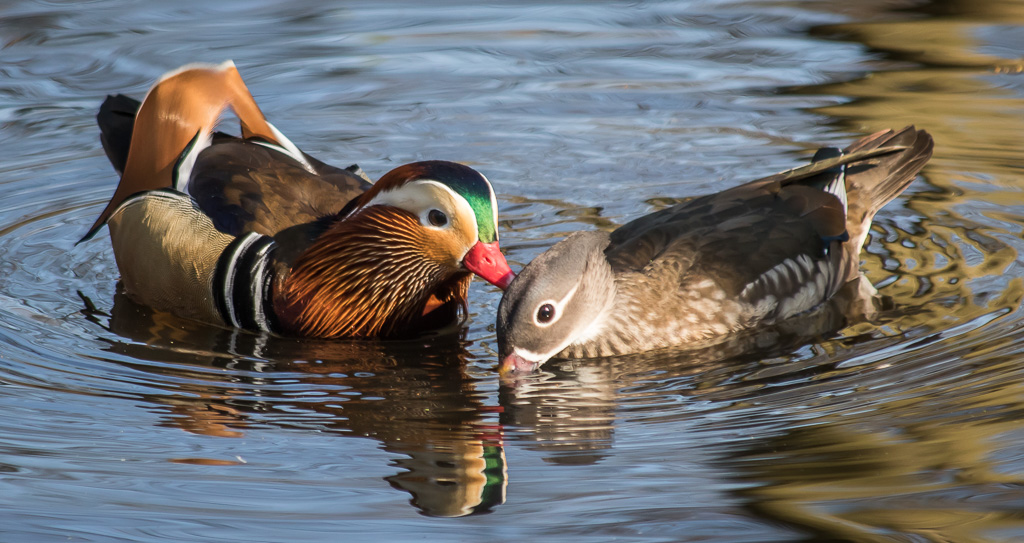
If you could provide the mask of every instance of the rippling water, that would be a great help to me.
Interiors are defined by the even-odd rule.
[[[479,540],[849,541],[1012,541],[1024,539],[1024,189],[1024,4],[1012,1],[857,2],[703,1],[632,4],[419,2],[80,2],[15,0],[0,7],[0,406],[0,533],[9,541],[280,541]],[[186,62],[234,60],[269,118],[303,149],[335,165],[357,162],[375,178],[397,164],[429,157],[472,163],[492,180],[499,195],[503,247],[514,267],[524,264],[569,231],[615,225],[685,198],[794,166],[819,144],[839,145],[879,129],[916,124],[936,136],[936,155],[910,190],[879,213],[864,259],[865,276],[879,291],[874,300],[855,297],[817,319],[739,339],[721,349],[558,363],[539,375],[501,384],[495,373],[493,321],[499,292],[476,282],[471,293],[471,320],[462,335],[395,344],[289,341],[215,329],[147,310],[116,294],[117,272],[106,235],[75,247],[117,183],[100,147],[93,115],[106,93],[143,94],[155,77]]]

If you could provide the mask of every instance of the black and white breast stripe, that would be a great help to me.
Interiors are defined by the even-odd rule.
[[[836,196],[841,202],[844,215],[848,207],[848,200],[846,182],[847,165],[843,164],[822,172],[823,175],[831,175],[830,179],[821,189]],[[812,160],[816,162],[826,159],[840,157],[844,155],[843,151],[837,148],[832,148],[828,147],[819,149],[815,154]]]
[[[271,237],[254,233],[250,233],[236,239],[224,249],[220,257],[213,277],[212,292],[218,312],[226,323],[238,327],[256,331],[271,332],[279,331],[279,327],[273,310],[271,287],[274,273],[271,265],[273,253],[276,249],[276,243]]]

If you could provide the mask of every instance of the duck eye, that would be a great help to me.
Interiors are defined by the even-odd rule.
[[[443,227],[448,223],[448,219],[445,213],[439,210],[435,209],[431,209],[428,214],[428,220],[431,225],[437,227]]]
[[[554,318],[555,314],[555,308],[551,303],[547,303],[539,307],[536,317],[539,323],[548,323]]]

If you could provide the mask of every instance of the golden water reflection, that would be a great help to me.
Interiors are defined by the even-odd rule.
[[[1024,5],[1019,2],[939,0],[905,11],[904,16],[878,22],[831,25],[817,28],[812,34],[861,43],[895,65],[848,81],[795,89],[796,94],[828,94],[851,98],[844,103],[815,109],[846,129],[869,132],[896,125],[915,124],[931,132],[936,142],[934,157],[924,171],[925,181],[935,189],[912,188],[901,200],[909,211],[887,210],[876,224],[875,233],[883,241],[869,247],[864,269],[899,304],[919,308],[892,325],[900,333],[917,326],[944,327],[954,323],[968,321],[1000,307],[1018,312],[1021,295],[1021,234],[1024,229],[1024,145],[1024,52],[1002,43],[998,30],[1024,26]],[[919,11],[928,17],[905,16]]]
[[[1006,204],[1020,203],[1020,167],[1024,153],[1020,144],[1024,133],[1024,52],[1013,46],[1014,41],[990,36],[1004,29],[1008,37],[1024,26],[1024,4],[1014,1],[980,1],[938,0],[917,8],[930,16],[925,18],[911,17],[895,21],[830,25],[816,28],[811,34],[862,44],[896,65],[875,70],[849,81],[791,89],[796,94],[826,94],[850,98],[843,103],[819,108],[814,111],[835,119],[837,124],[859,132],[869,132],[906,124],[915,124],[930,131],[936,140],[935,156],[927,172],[930,181],[944,188],[952,188],[948,176],[962,176],[964,172],[987,175],[983,182],[989,186],[1015,188],[1016,201],[999,200]]]
[[[809,426],[756,442],[723,463],[739,481],[750,485],[736,492],[754,514],[790,524],[814,535],[816,540],[869,541],[889,540],[895,533],[919,536],[925,541],[954,541],[1001,540],[999,530],[1024,530],[1023,498],[1019,490],[1024,481],[1024,472],[1007,472],[998,459],[1001,450],[1017,448],[1021,424],[1009,421],[967,425],[935,423],[919,423],[897,428],[859,428],[850,422]],[[1018,395],[1016,411],[1024,407]]]
[[[867,397],[852,413],[839,403],[818,418],[735,451],[721,462],[745,486],[736,493],[754,515],[797,526],[816,540],[885,541],[901,536],[927,541],[996,541],[1024,529],[1024,467],[1020,461],[1020,440],[1024,433],[1024,387],[1021,312],[1024,284],[1020,250],[1024,218],[1024,51],[985,41],[1001,28],[1024,27],[1024,3],[937,1],[919,7],[930,17],[835,25],[816,29],[815,35],[859,42],[895,65],[849,81],[796,89],[796,93],[838,95],[851,100],[815,110],[846,131],[867,132],[910,123],[929,130],[936,140],[935,156],[923,173],[931,189],[916,188],[902,198],[908,211],[883,212],[863,268],[903,310],[880,330],[904,340],[900,350],[890,352],[888,380],[855,391]],[[845,331],[851,335],[871,333],[869,323]]]

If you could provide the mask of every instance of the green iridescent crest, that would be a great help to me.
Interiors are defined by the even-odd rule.
[[[468,202],[475,215],[477,223],[479,240],[484,243],[490,243],[498,240],[498,234],[496,228],[496,217],[497,211],[491,186],[487,180],[479,173],[468,167],[462,166],[458,171],[448,172],[452,175],[443,176],[443,182]]]
[[[493,207],[488,193],[487,197],[482,197],[475,195],[467,199],[476,216],[478,226],[479,240],[485,243],[490,243],[498,239],[497,232],[495,226],[496,223],[495,218],[496,211]]]

